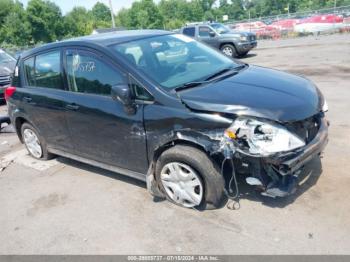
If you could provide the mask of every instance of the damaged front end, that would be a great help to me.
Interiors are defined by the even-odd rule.
[[[163,134],[148,132],[148,138],[150,142],[157,141],[157,145],[151,147],[155,153],[147,175],[147,187],[154,196],[162,197],[162,193],[158,189],[153,173],[157,157],[164,150],[179,143],[188,143],[199,146],[210,155],[213,161],[222,166],[223,161],[230,160],[237,175],[245,175],[248,184],[256,187],[263,195],[271,197],[284,197],[294,193],[299,181],[298,177],[306,163],[321,153],[328,141],[328,124],[324,112],[320,112],[304,120],[284,122],[280,122],[254,116],[237,116],[234,121],[229,115],[201,113],[197,112],[196,116],[202,120],[208,118],[209,123],[222,123],[211,129],[206,128],[201,129],[190,127],[185,128],[180,125],[174,126],[169,133]]]
[[[298,176],[306,163],[321,153],[328,141],[328,123],[325,118],[323,112],[320,113],[305,120],[280,124],[269,121],[261,120],[254,118],[238,117],[231,126],[225,132],[225,137],[222,141],[222,148],[228,147],[235,152],[235,156],[238,169],[250,175],[246,178],[246,182],[251,185],[257,186],[263,195],[271,197],[284,197],[294,193],[298,182]],[[222,151],[227,153],[227,149]]]

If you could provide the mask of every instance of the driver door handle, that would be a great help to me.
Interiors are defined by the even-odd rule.
[[[68,104],[66,105],[66,109],[70,110],[75,111],[79,109],[79,106],[73,103],[74,104]]]

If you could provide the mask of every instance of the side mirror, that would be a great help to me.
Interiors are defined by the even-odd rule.
[[[117,100],[121,102],[124,106],[125,111],[129,114],[131,114],[135,113],[135,107],[131,92],[129,86],[126,84],[120,84],[112,86],[111,91],[111,95],[113,100]]]
[[[215,37],[216,35],[217,34],[213,31],[210,31],[209,34],[210,37]]]

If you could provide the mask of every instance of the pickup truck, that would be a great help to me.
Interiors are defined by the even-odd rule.
[[[199,24],[191,24],[184,27],[180,29],[180,32],[185,35],[193,38],[199,41],[205,42],[207,44],[222,51],[226,55],[232,57],[242,57],[246,55],[249,51],[257,46],[256,36],[254,33],[248,32],[234,31],[224,25],[220,23],[201,23]]]

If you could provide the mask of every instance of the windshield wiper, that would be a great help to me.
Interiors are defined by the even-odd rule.
[[[179,91],[190,88],[198,86],[204,84],[212,82],[210,81],[197,81],[193,82],[189,82],[175,88],[175,91]]]
[[[233,67],[225,68],[211,75],[204,80],[207,81],[215,78],[224,74],[228,72],[236,73],[242,69],[246,67],[246,65],[245,64],[235,67]]]
[[[205,84],[213,82],[220,76],[224,74],[223,78],[237,73],[242,69],[246,67],[246,64],[235,67],[232,67],[223,69],[211,75],[204,80],[203,81],[199,81],[189,82],[175,88],[175,91],[179,91],[190,88]],[[225,73],[230,72],[232,72],[229,74],[225,74]]]

